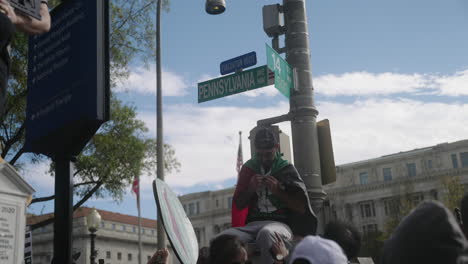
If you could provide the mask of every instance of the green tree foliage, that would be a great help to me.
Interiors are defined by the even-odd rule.
[[[453,212],[456,207],[460,208],[460,204],[462,197],[463,199],[464,192],[464,188],[460,181],[460,177],[458,176],[444,176],[441,180],[442,185],[445,190],[445,194],[443,200],[444,205],[450,210]]]
[[[115,97],[111,95],[111,120],[103,125],[78,157],[75,165],[76,169],[74,177],[75,187],[75,193],[82,198],[74,207],[78,207],[93,195],[98,197],[109,196],[117,200],[121,199],[123,194],[123,188],[128,185],[135,176],[155,171],[156,159],[156,144],[154,139],[149,139],[146,134],[147,130],[143,122],[137,119],[134,107],[125,105]],[[146,64],[155,59],[155,17],[156,3],[152,0],[111,0],[110,5],[110,45],[111,87],[115,87],[118,82],[129,75],[129,65],[134,59],[143,60]],[[22,165],[18,160],[24,153],[25,115],[27,91],[28,37],[17,31],[11,43],[11,72],[8,89],[6,112],[0,121],[0,139],[3,146],[1,156],[11,164],[20,169]],[[180,165],[176,160],[174,151],[170,145],[164,145],[166,172],[179,169]],[[34,198],[33,203],[55,199],[52,195],[48,197]],[[39,162],[44,160],[44,156],[32,155],[31,162]],[[49,0],[50,8],[59,4],[59,0]],[[168,0],[162,3],[168,11]],[[50,171],[53,175],[53,163]]]

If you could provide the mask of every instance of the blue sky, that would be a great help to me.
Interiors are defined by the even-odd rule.
[[[316,103],[319,113],[318,120],[329,118],[331,125],[336,165],[446,142],[468,139],[468,17],[468,2],[463,0],[443,1],[436,0],[388,1],[357,0],[353,1],[333,0],[308,0],[307,5],[311,59]],[[228,0],[225,14],[214,16],[205,14],[203,0],[189,1],[172,1],[170,11],[162,15],[162,42],[164,112],[164,140],[175,148],[176,155],[182,165],[180,172],[166,175],[167,183],[179,194],[230,187],[235,183],[236,175],[235,167],[238,142],[238,131],[243,131],[244,161],[250,157],[246,136],[257,120],[288,113],[288,100],[277,92],[273,86],[200,104],[197,103],[197,82],[219,77],[219,64],[223,61],[253,51],[257,53],[258,66],[266,64],[265,43],[272,43],[262,29],[262,6],[278,3],[270,0]],[[118,86],[118,97],[136,106],[140,118],[146,122],[150,130],[148,136],[155,137],[156,123],[155,66],[145,70],[137,59],[132,65],[130,78]],[[53,193],[53,179],[45,174],[46,163],[35,167],[29,166],[22,172],[37,192],[37,197]],[[135,198],[129,191],[123,202],[117,203],[109,199],[92,200],[85,205],[136,215]],[[152,175],[142,177],[142,216],[154,218],[156,214],[155,204],[151,189]],[[45,207],[36,204],[30,208],[34,212],[50,212],[54,206],[49,202]],[[290,136],[290,123],[282,123],[279,127]]]

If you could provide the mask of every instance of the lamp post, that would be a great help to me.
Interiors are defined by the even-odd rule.
[[[88,229],[90,232],[91,252],[90,257],[91,264],[95,264],[96,254],[97,253],[95,249],[95,239],[96,235],[95,233],[98,229],[101,222],[101,216],[95,208],[92,208],[91,212],[87,215],[87,221]]]

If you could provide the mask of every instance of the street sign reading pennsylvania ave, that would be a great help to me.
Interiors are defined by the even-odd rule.
[[[263,87],[269,85],[268,79],[268,73],[267,66],[261,66],[256,68],[230,75],[210,80],[204,82],[198,83],[198,103],[199,103],[219,98],[243,92]]]
[[[241,70],[248,67],[256,65],[257,61],[256,54],[256,52],[252,52],[245,54],[223,62],[220,65],[220,71],[221,75],[223,75]]]

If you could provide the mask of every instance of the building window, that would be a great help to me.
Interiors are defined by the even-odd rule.
[[[199,214],[200,212],[200,203],[198,200],[196,203],[196,214]]]
[[[464,153],[460,153],[460,155],[461,167],[464,168],[468,167],[468,152],[462,152]]]
[[[375,217],[375,210],[373,201],[368,201],[370,202],[364,202],[360,204],[361,216],[363,218],[368,218]]]
[[[187,213],[187,207],[185,203],[183,206],[185,213]]]
[[[409,164],[405,164],[407,165],[407,170],[409,178],[410,177],[415,177],[416,175],[416,164],[414,163],[407,163]]]
[[[368,184],[368,173],[366,172],[362,172],[359,174],[360,180],[360,184]]]
[[[228,208],[232,208],[232,201],[233,197],[228,197]]]
[[[115,230],[116,224],[112,224],[112,230]]]
[[[377,229],[377,224],[369,224],[367,225],[363,225],[362,228],[364,234],[374,233],[377,232],[378,228]]]
[[[155,230],[152,229],[151,232],[151,233],[154,237],[155,233]]]
[[[132,254],[130,253],[128,253],[128,261],[132,261]]]
[[[120,260],[122,259],[122,254],[123,253],[119,252],[117,254],[117,259]]]
[[[220,227],[217,225],[215,225],[213,229],[214,229],[214,233],[216,234],[220,233]]]
[[[188,206],[188,215],[193,215],[194,213],[195,207],[194,209],[194,204],[192,203],[191,202]]]
[[[353,217],[352,209],[351,204],[345,204],[345,211],[346,217],[350,220],[348,221],[352,221]]]
[[[101,223],[101,228],[105,228],[105,222],[103,220]]]
[[[458,164],[457,155],[455,154],[451,154],[451,156],[453,168],[458,168]]]
[[[111,252],[110,251],[106,251],[106,259],[111,259]]]
[[[136,227],[134,225],[132,229],[134,234],[135,232],[136,234]]]
[[[145,234],[145,229],[143,227],[141,230],[142,235],[143,234]]]
[[[422,193],[420,193],[412,195],[411,199],[413,204],[414,207],[415,205],[415,207],[424,200],[424,197]]]
[[[386,216],[392,216],[397,214],[399,209],[398,202],[398,200],[396,199],[388,199],[384,200],[384,211]]]
[[[386,183],[386,181],[391,181],[392,179],[392,173],[391,168],[383,168],[383,179]]]
[[[122,231],[126,231],[126,226],[124,225],[122,225]]]
[[[428,169],[432,169],[433,167],[432,160],[427,160],[427,167]]]

